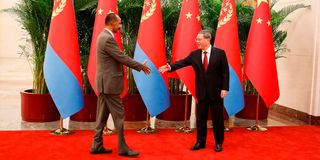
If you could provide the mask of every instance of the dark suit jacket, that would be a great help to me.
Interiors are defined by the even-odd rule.
[[[135,61],[128,56],[123,54],[119,47],[118,43],[116,41],[108,31],[104,30],[99,34],[97,41],[97,52],[96,50],[97,58],[97,67],[95,83],[95,87],[100,93],[111,94],[119,94],[123,91],[124,87],[123,78],[123,73],[122,64],[123,64],[138,71],[142,71],[142,64]]]
[[[192,66],[195,72],[195,76],[196,78],[195,82],[196,88],[196,96],[198,100],[204,100],[206,97],[206,92],[211,101],[221,100],[220,96],[221,90],[229,90],[229,69],[227,59],[224,51],[220,49],[216,48],[212,46],[208,67],[205,73],[204,68],[202,61],[202,50],[198,49],[193,51],[185,58],[181,60],[177,61],[170,65],[171,68],[170,72],[188,66]]]

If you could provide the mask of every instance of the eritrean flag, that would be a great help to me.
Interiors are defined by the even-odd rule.
[[[229,91],[227,95],[224,99],[224,105],[229,116],[233,115],[240,111],[244,108],[244,100],[242,84],[241,60],[240,55],[240,45],[238,35],[237,17],[236,13],[235,0],[223,0],[221,9],[220,16],[216,32],[215,46],[225,50],[229,65],[229,74],[230,79],[229,84]]]
[[[150,75],[146,75],[142,72],[133,71],[133,76],[140,94],[151,116],[155,116],[166,110],[170,104],[170,99],[169,92],[167,86],[167,74],[161,75],[157,68],[158,68],[164,64],[166,64],[166,53],[165,48],[163,27],[162,20],[161,6],[160,0],[145,0],[141,18],[139,31],[134,55],[134,59],[141,62],[147,61],[147,65],[152,69]]]
[[[76,26],[75,16],[73,7],[72,0],[62,0],[58,1],[54,1],[54,5],[52,15],[49,33],[46,51],[44,65],[44,76],[47,86],[55,104],[62,117],[62,118],[66,118],[76,113],[82,109],[84,103],[83,101],[82,80],[80,64],[80,59]]]

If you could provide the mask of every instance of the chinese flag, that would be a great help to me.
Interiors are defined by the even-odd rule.
[[[223,0],[221,9],[220,16],[216,32],[215,42],[215,46],[224,50],[225,50],[229,65],[229,70],[230,76],[229,86],[230,86],[228,94],[224,99],[224,104],[228,115],[233,115],[242,110],[244,106],[244,99],[242,85],[242,75],[241,66],[240,49],[240,45],[238,35],[238,30],[236,10],[235,0]]]
[[[195,42],[196,35],[201,31],[200,14],[198,0],[184,0],[182,5],[176,31],[174,37],[172,52],[172,56],[171,63],[184,58],[189,55],[191,51],[192,51],[198,48]],[[181,80],[186,86],[193,96],[196,99],[195,86],[195,74],[193,68],[190,66],[177,70],[176,72],[178,76]]]
[[[272,32],[272,25],[270,17],[269,0],[257,0],[257,6],[254,12],[247,43],[246,49],[246,53],[244,67],[244,71],[246,76],[252,83],[254,87],[255,87],[267,106],[269,106],[277,100],[279,96],[279,92],[278,79],[275,58],[273,39]]]
[[[97,5],[95,20],[90,51],[90,53],[88,65],[88,70],[87,70],[89,81],[94,90],[97,96],[99,94],[94,87],[95,82],[96,70],[96,44],[97,36],[103,31],[105,24],[105,18],[109,13],[113,13],[118,14],[117,4],[117,0],[99,0],[98,3],[98,7]],[[125,66],[123,66],[124,78],[124,91],[122,92],[121,97],[123,97],[127,94],[128,90],[128,85],[126,77],[126,70]],[[115,38],[118,43],[120,47],[120,49],[123,49],[120,32],[119,32],[115,34]]]

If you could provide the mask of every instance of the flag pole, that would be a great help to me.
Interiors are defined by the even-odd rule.
[[[137,131],[138,133],[145,134],[156,133],[157,132],[156,129],[151,128],[150,125],[150,116],[148,111],[147,110],[146,119],[146,126],[142,128]]]
[[[248,127],[247,126],[247,130],[254,131],[267,131],[267,128],[263,127],[259,125],[259,102],[260,98],[258,97],[260,97],[258,93],[257,97],[256,110],[256,118],[255,125]]]
[[[110,129],[109,127],[108,129],[107,122],[104,128],[103,133],[105,135],[111,135],[117,133],[115,131]]]
[[[68,135],[71,133],[70,130],[67,129],[63,127],[63,119],[60,115],[59,128],[50,132],[52,133],[50,134],[57,135],[61,135],[59,136]]]
[[[176,128],[176,132],[190,133],[193,131],[188,127],[187,123],[187,119],[188,105],[188,94],[189,96],[188,91],[188,89],[186,89],[186,92],[185,105],[184,121],[184,123],[183,127],[180,127]]]
[[[116,133],[116,131],[109,128],[108,127],[107,123],[109,122],[107,121],[105,126],[103,130],[103,134],[106,135],[111,135]],[[113,115],[109,114],[109,117]]]
[[[231,128],[229,126],[229,115],[227,120],[224,120],[224,132],[230,132],[231,130]],[[225,114],[226,110],[224,106],[224,113],[222,114]]]

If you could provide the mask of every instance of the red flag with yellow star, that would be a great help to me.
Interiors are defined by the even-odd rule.
[[[97,36],[103,31],[105,24],[105,19],[107,15],[107,14],[112,13],[118,14],[117,4],[117,0],[99,0],[98,3],[98,7],[97,5],[95,20],[90,51],[90,54],[88,64],[88,69],[87,71],[90,84],[91,84],[92,88],[94,88],[96,72],[96,44]],[[128,85],[126,77],[126,69],[124,65],[123,67],[124,77],[123,82],[124,80],[124,90],[121,95],[121,97],[123,97],[127,94],[128,90]],[[123,50],[121,36],[120,32],[119,32],[115,34],[115,38],[121,50]],[[97,96],[99,93],[98,94],[95,88],[94,90]]]
[[[195,42],[196,35],[201,31],[200,12],[199,7],[198,0],[184,0],[182,5],[178,22],[176,31],[174,37],[172,52],[172,56],[171,63],[184,58],[189,55],[191,51],[192,51],[198,48]],[[196,96],[195,89],[195,74],[191,66],[175,71],[181,80],[186,86],[195,99]],[[170,77],[175,77],[171,75],[173,74],[169,74]]]
[[[277,72],[275,58],[272,30],[272,25],[270,17],[269,0],[257,0],[257,6],[254,13],[247,42],[244,69],[245,74],[255,87],[267,106],[269,106],[275,102],[279,97],[279,89]]]

